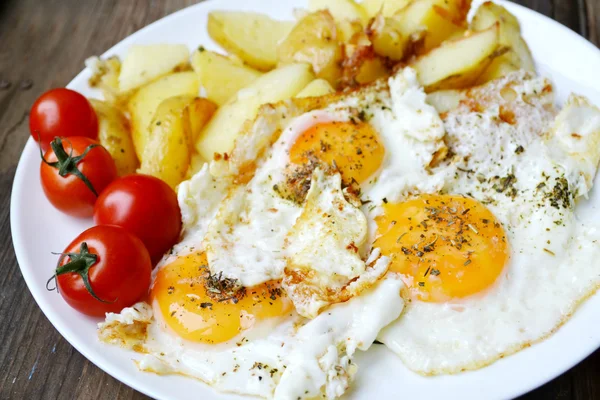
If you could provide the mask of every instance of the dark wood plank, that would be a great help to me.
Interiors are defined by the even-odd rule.
[[[102,52],[140,28],[166,15],[195,2],[195,0],[0,0],[0,265],[3,271],[0,278],[0,399],[143,399],[147,397],[120,383],[96,367],[77,352],[61,337],[42,314],[28,291],[17,266],[10,235],[9,214],[10,190],[19,155],[28,137],[27,120],[28,109],[38,95],[49,88],[63,86],[81,70],[86,57]],[[600,45],[600,2],[596,0],[519,0],[517,2],[552,17]],[[600,384],[597,380],[597,373],[600,369],[600,352],[597,352],[571,371],[524,397],[524,399],[585,399],[600,398]],[[2,81],[10,82],[10,87],[3,89]]]

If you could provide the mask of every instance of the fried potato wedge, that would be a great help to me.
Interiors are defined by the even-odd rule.
[[[261,71],[267,71],[275,67],[277,63],[277,46],[288,34],[294,26],[293,22],[274,20],[263,14],[249,12],[215,11],[209,13],[207,27],[209,35],[226,50],[236,55],[249,65]]]
[[[486,2],[479,7],[472,20],[470,26],[472,30],[479,31],[484,30],[495,24],[499,24],[500,29],[499,34],[500,45],[505,47],[509,50],[505,54],[497,58],[486,70],[479,79],[479,83],[483,83],[504,76],[509,73],[521,69],[531,72],[535,72],[535,64],[529,48],[521,35],[519,21],[507,10],[501,6],[490,2]]]
[[[396,12],[394,17],[403,28],[403,32],[406,37],[411,37],[418,38],[420,44],[417,49],[419,54],[423,54],[438,46],[458,31],[462,30],[466,24],[466,17],[469,8],[464,4],[467,3],[470,8],[470,1],[462,0],[414,0],[405,7]]]
[[[329,11],[317,11],[306,16],[300,20],[282,43],[278,47],[278,57],[281,64],[298,63],[307,63],[311,64],[314,72],[318,77],[326,80],[336,89],[342,73],[340,65],[343,58],[342,45],[337,41],[336,23]]]
[[[119,89],[119,77],[121,69],[121,61],[117,56],[113,56],[106,59],[102,59],[98,57],[90,57],[85,62],[86,66],[91,69],[92,74],[87,83],[93,88],[97,88],[101,91],[105,101],[120,108],[127,102],[128,93],[121,93]]]
[[[369,18],[365,10],[358,4],[351,0],[309,0],[308,5],[308,10],[312,12],[323,10],[328,10],[336,21],[348,20],[353,21],[357,20],[363,25],[367,24]]]
[[[341,87],[356,87],[363,84],[366,84],[383,77],[388,76],[390,72],[383,58],[375,53],[373,45],[366,33],[360,33],[352,38],[351,42],[345,45],[345,58],[342,64],[342,69],[343,73],[341,81]]]
[[[190,123],[190,149],[192,149],[201,132],[217,110],[218,105],[206,98],[195,98],[188,106],[188,111]]]
[[[457,89],[469,87],[474,84],[482,73],[499,54],[499,25],[497,24],[484,31],[476,32],[467,37],[457,40],[445,42],[439,47],[413,61],[410,65],[416,69],[421,83],[427,92],[446,89]]]
[[[129,49],[125,58],[122,64],[118,80],[120,93],[127,92],[138,88],[162,76],[164,76],[184,66],[189,64],[189,58],[190,54],[187,46],[179,44],[156,44],[154,45],[132,45]]]
[[[259,108],[262,104],[275,102],[294,97],[315,78],[309,64],[290,64],[271,71],[263,75],[247,87],[239,91],[236,97],[218,109],[208,124],[204,128],[195,144],[196,151],[206,160],[213,160],[215,153],[221,154],[232,151],[235,139],[246,120],[254,118]]]
[[[189,145],[191,132],[188,106],[194,100],[193,96],[183,95],[169,98],[161,102],[154,115],[149,128],[149,136],[142,157],[139,171],[159,178],[174,188],[178,184],[185,178],[189,166],[191,153]]]
[[[361,4],[367,14],[368,18],[372,18],[381,13],[385,17],[390,17],[395,14],[399,10],[405,8],[412,0],[364,0]]]
[[[403,32],[402,26],[398,20],[389,17],[385,17],[381,14],[377,14],[369,26],[367,33],[371,42],[372,42],[375,53],[383,57],[386,57],[394,61],[400,61],[404,56],[409,41],[407,36]]]
[[[322,79],[315,79],[310,83],[295,96],[296,98],[313,97],[317,97],[329,94],[335,92],[335,90],[326,80]]]
[[[263,74],[262,73],[250,67],[238,63],[223,55],[210,51],[201,48],[193,53],[191,62],[194,70],[198,75],[201,86],[205,89],[207,98],[218,105],[222,105],[235,95],[240,89],[247,86]]]
[[[158,106],[165,100],[171,97],[183,95],[197,96],[199,92],[199,81],[196,74],[191,71],[186,72],[181,72],[168,75],[140,88],[128,101],[127,108],[130,114],[132,127],[132,136],[137,156],[141,161],[147,141],[149,137],[149,126]]]
[[[129,127],[129,123],[127,119],[119,109],[104,101],[93,99],[89,99],[96,112],[98,119],[98,139],[100,143],[110,154],[115,162],[119,176],[134,173],[139,165],[138,159],[136,155]]]

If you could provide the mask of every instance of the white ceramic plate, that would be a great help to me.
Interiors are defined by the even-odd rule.
[[[82,354],[112,376],[142,392],[159,399],[242,399],[237,396],[219,394],[201,382],[178,376],[161,377],[138,371],[132,361],[136,354],[116,347],[101,344],[96,338],[96,320],[82,315],[69,307],[56,292],[46,292],[45,284],[57,261],[50,251],[61,251],[80,232],[92,225],[92,221],[67,217],[54,209],[44,197],[39,180],[39,152],[31,139],[23,151],[14,182],[11,205],[11,224],[14,246],[22,273],[35,300],[56,329]],[[405,397],[459,399],[495,398],[499,399],[515,397],[543,384],[574,366],[600,346],[600,293],[586,302],[566,325],[549,339],[481,370],[452,376],[426,378],[408,371],[398,358],[381,346],[373,346],[370,351],[359,356],[360,373],[348,398],[359,399]],[[560,103],[572,91],[588,96],[595,104],[600,105],[600,50],[563,26],[539,14],[512,3],[504,3],[521,21],[524,36],[531,48],[541,73],[555,81]],[[217,48],[206,32],[207,13],[215,9],[250,10],[266,13],[279,19],[292,19],[292,8],[304,6],[305,0],[282,1],[278,0],[213,0],[184,9],[146,27],[110,49],[105,55],[124,55],[130,44],[159,43],[185,43],[192,49],[201,44],[209,48]],[[88,71],[84,70],[67,86],[86,95],[96,95],[87,85]],[[596,190],[582,210],[583,217],[600,219],[595,206],[600,206],[600,190]]]

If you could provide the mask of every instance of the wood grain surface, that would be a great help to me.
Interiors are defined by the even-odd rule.
[[[29,135],[27,115],[29,108],[39,94],[51,88],[65,85],[82,69],[84,61],[88,56],[101,53],[140,28],[162,17],[197,2],[190,0],[0,0],[0,269],[0,399],[143,399],[148,398],[114,379],[96,367],[70,346],[53,327],[38,308],[27,288],[18,267],[12,245],[9,217],[9,207],[12,182],[19,157]],[[600,45],[600,0],[519,0],[518,2],[554,19],[586,37],[596,45]],[[567,373],[524,397],[522,399],[600,399],[600,350]]]

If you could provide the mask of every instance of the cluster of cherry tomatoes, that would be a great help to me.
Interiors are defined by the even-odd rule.
[[[118,177],[115,163],[108,151],[98,143],[98,119],[90,102],[82,95],[72,90],[60,88],[45,92],[34,104],[30,113],[30,131],[33,138],[39,142],[42,154],[40,173],[42,187],[50,203],[63,213],[80,218],[94,217],[95,226],[83,232],[70,243],[61,255],[54,275],[48,282],[55,281],[56,287],[68,304],[84,314],[101,317],[107,312],[118,312],[145,297],[149,290],[152,267],[178,239],[181,228],[181,217],[176,195],[172,188],[162,181],[152,176],[135,174]]]

